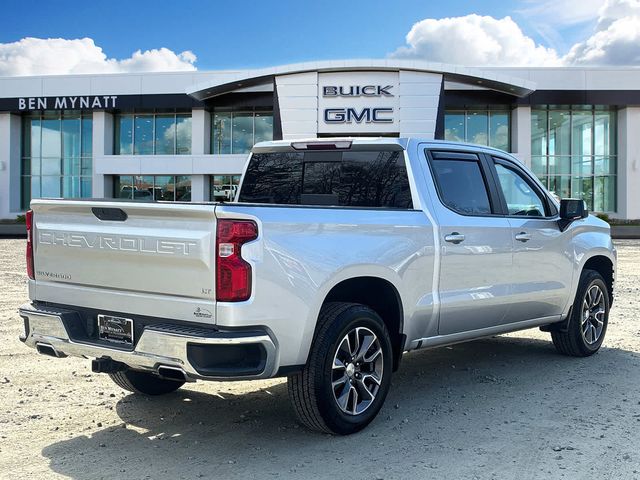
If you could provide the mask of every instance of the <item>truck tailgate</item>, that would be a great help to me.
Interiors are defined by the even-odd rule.
[[[57,200],[33,200],[34,219],[35,295],[37,300],[51,301],[65,299],[66,303],[95,308],[145,313],[155,312],[182,319],[212,323],[215,304],[215,234],[216,230],[215,205]],[[75,290],[79,294],[74,303],[68,303]],[[142,301],[146,301],[146,307],[135,308]]]

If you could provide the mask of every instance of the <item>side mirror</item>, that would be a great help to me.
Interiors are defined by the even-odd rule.
[[[574,221],[579,219],[588,218],[589,213],[584,201],[580,199],[562,199],[560,203],[560,210],[559,214],[560,218],[558,222],[561,231],[563,231]]]

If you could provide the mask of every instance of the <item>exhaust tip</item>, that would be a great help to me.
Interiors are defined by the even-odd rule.
[[[159,376],[165,379],[185,382],[189,380],[186,374],[182,369],[178,367],[166,366],[159,366],[157,371]]]
[[[57,353],[55,349],[50,345],[46,344],[38,343],[36,346],[38,353],[56,358],[60,358],[61,355]]]

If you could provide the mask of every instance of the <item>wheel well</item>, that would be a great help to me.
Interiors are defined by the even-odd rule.
[[[604,256],[596,256],[589,259],[585,264],[583,269],[588,269],[596,271],[604,278],[609,290],[610,300],[610,304],[613,300],[614,274],[613,264],[610,259]]]
[[[376,277],[358,277],[342,281],[333,287],[326,297],[324,302],[346,302],[363,304],[375,311],[383,320],[390,334],[393,348],[394,366],[394,371],[397,370],[404,348],[405,337],[402,333],[403,323],[403,311],[401,299],[395,287],[389,281]]]

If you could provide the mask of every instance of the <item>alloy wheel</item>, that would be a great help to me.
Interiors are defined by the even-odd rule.
[[[581,331],[584,339],[587,344],[592,345],[596,343],[600,338],[602,334],[604,326],[604,318],[606,311],[606,306],[604,294],[599,285],[592,285],[587,291],[583,300],[582,309],[582,318]]]
[[[334,356],[332,368],[332,389],[334,398],[341,411],[349,415],[359,415],[369,408],[375,399],[382,381],[383,371],[383,355],[381,343],[375,333],[366,327],[356,327],[345,335],[339,345]]]

